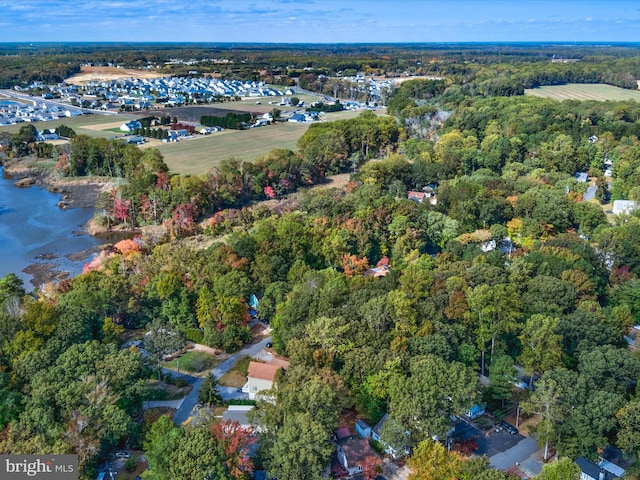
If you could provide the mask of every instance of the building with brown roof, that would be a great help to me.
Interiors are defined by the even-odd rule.
[[[275,380],[276,372],[280,369],[286,369],[289,365],[288,361],[278,359],[274,359],[267,363],[263,363],[251,361],[248,368],[248,380],[242,390],[249,395],[249,399],[254,400],[259,392],[271,389]]]

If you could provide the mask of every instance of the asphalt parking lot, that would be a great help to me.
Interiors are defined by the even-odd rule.
[[[455,429],[453,436],[455,442],[464,442],[475,438],[478,444],[478,449],[473,452],[479,455],[486,455],[489,457],[504,452],[517,444],[526,437],[520,434],[511,434],[503,429],[497,432],[492,429],[488,430],[486,433],[481,430],[472,423],[464,420],[458,420],[455,424]]]

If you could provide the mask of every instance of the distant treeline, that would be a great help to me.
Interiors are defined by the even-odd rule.
[[[201,116],[200,121],[202,125],[211,127],[216,126],[232,129],[243,129],[243,123],[251,122],[252,115],[248,113],[240,114],[232,113],[228,113],[223,117],[208,115]]]
[[[129,68],[140,68],[151,65],[168,75],[187,76],[191,75],[214,74],[226,79],[260,80],[283,85],[292,85],[299,79],[305,87],[318,91],[329,86],[322,75],[332,77],[339,75],[347,76],[360,72],[377,75],[396,76],[407,74],[426,75],[431,74],[453,77],[456,83],[467,84],[488,82],[479,88],[490,95],[497,85],[516,89],[572,82],[602,82],[626,88],[636,88],[632,80],[640,78],[640,63],[637,45],[591,45],[527,44],[458,44],[444,45],[428,44],[364,45],[246,44],[240,48],[230,44],[60,44],[52,45],[2,44],[0,48],[0,86],[29,83],[35,80],[55,83],[78,71],[81,64],[117,65]],[[195,58],[202,59],[196,64],[169,61],[176,58],[185,60]],[[570,59],[566,64],[561,59]]]
[[[16,85],[28,85],[36,81],[41,81],[46,84],[53,84],[62,82],[64,79],[80,71],[80,66],[78,62],[71,63],[63,62],[59,59],[55,57],[38,56],[25,58],[26,57],[0,57],[0,88],[11,88]]]

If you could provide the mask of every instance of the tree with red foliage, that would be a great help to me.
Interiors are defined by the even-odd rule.
[[[245,429],[236,421],[228,421],[214,423],[211,428],[211,434],[217,444],[223,448],[226,456],[226,463],[229,475],[236,479],[247,479],[253,469],[253,463],[249,456],[249,449],[257,440],[252,428]]]
[[[367,456],[361,465],[363,472],[364,480],[373,480],[377,477],[381,470],[379,466],[380,462],[378,458],[373,456]]]
[[[113,209],[113,216],[118,220],[126,225],[127,225],[127,220],[130,216],[130,212],[131,200],[124,200],[120,197],[116,197],[114,202]]]
[[[272,186],[267,186],[265,187],[264,188],[264,192],[266,196],[270,199],[272,199],[276,197],[276,194]]]
[[[199,208],[191,203],[185,203],[179,205],[175,208],[171,217],[165,221],[165,224],[168,228],[171,236],[175,239],[194,234],[197,228],[196,220],[199,214]]]

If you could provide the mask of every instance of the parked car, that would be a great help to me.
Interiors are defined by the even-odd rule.
[[[126,459],[130,457],[130,453],[125,450],[123,450],[115,453],[115,457],[118,458],[122,458]]]
[[[241,387],[239,387],[235,390],[240,393],[244,392],[243,391],[243,388]]]
[[[501,421],[501,426],[507,431],[511,434],[514,435],[519,433],[518,429],[514,426],[508,423],[503,421],[502,423]]]
[[[266,345],[266,348],[272,348],[273,346],[272,342],[268,342]]]

